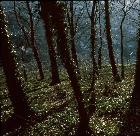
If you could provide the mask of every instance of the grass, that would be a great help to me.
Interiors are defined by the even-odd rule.
[[[29,104],[33,110],[40,114],[47,112],[53,108],[57,107],[66,101],[69,101],[68,105],[64,109],[59,112],[56,111],[41,122],[39,122],[25,130],[19,133],[24,136],[28,135],[32,135],[36,136],[40,135],[49,136],[55,136],[59,135],[63,136],[67,135],[69,136],[74,134],[76,126],[78,122],[78,115],[76,107],[77,106],[70,83],[67,76],[66,71],[61,70],[60,75],[61,80],[63,80],[60,85],[54,86],[49,86],[50,81],[47,75],[48,71],[45,73],[46,77],[43,81],[37,81],[31,72],[28,73],[28,80],[25,84],[25,92],[28,97]],[[100,70],[100,74],[96,81],[95,85],[96,91],[96,111],[90,120],[90,126],[95,132],[97,136],[113,136],[118,133],[120,125],[122,124],[122,120],[128,107],[130,98],[131,98],[131,94],[133,90],[134,80],[134,66],[125,66],[125,79],[121,82],[115,83],[112,79],[112,75],[110,66],[106,66]],[[2,109],[2,113],[1,117],[2,121],[8,120],[6,119],[11,116],[13,112],[13,108],[10,101],[8,97],[6,85],[4,76],[1,69],[0,80],[0,89],[2,90],[0,96],[2,99],[1,105]],[[82,91],[84,95],[84,100],[87,101],[88,97],[88,89],[90,88],[91,70],[90,66],[86,67],[81,66],[81,72],[82,78],[80,82]],[[60,95],[66,92],[66,98]]]

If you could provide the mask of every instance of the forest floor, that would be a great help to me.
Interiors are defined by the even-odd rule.
[[[31,108],[36,112],[41,115],[50,112],[50,114],[40,122],[37,122],[24,130],[20,131],[20,136],[28,136],[32,135],[37,136],[65,136],[65,135],[69,136],[74,134],[78,121],[78,115],[76,107],[77,106],[70,83],[67,75],[65,70],[61,70],[60,75],[60,79],[63,81],[59,84],[54,86],[49,86],[50,79],[46,74],[50,71],[45,72],[47,78],[46,78],[41,81],[37,81],[32,72],[28,72],[28,79],[25,83],[25,92],[28,97],[28,101]],[[121,82],[115,83],[113,80],[110,66],[105,66],[98,72],[100,73],[97,79],[95,85],[96,91],[96,111],[90,120],[90,126],[96,134],[98,136],[114,136],[117,134],[122,123],[122,121],[128,108],[130,99],[134,84],[134,78],[135,68],[133,64],[129,66],[125,66],[125,79]],[[13,113],[13,108],[10,101],[8,97],[6,85],[4,76],[1,69],[0,74],[0,87],[1,107],[2,111],[1,116],[1,121],[3,122],[7,120]],[[81,71],[81,78],[80,82],[82,91],[84,96],[85,103],[87,103],[89,96],[88,88],[90,88],[91,76],[90,78],[91,72],[87,66],[82,66]]]

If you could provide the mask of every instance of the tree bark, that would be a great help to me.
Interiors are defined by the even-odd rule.
[[[17,23],[18,23],[18,25],[23,33],[25,41],[27,42],[28,47],[30,47],[30,44],[28,36],[24,27],[22,23],[21,22],[21,16],[19,15],[18,14],[16,10],[16,4],[14,0],[14,11]]]
[[[11,43],[9,40],[9,36],[6,29],[6,23],[3,10],[1,6],[0,7],[0,41],[1,45],[0,46],[0,52],[2,59],[2,63],[3,69],[6,79],[6,81],[8,89],[8,95],[12,103],[14,110],[14,115],[15,113],[16,117],[23,118],[27,117],[31,111],[29,106],[28,105],[27,101],[27,97],[25,96],[23,83],[22,82],[20,78],[19,79],[19,74],[18,70],[14,56]],[[10,125],[9,127],[11,127]]]
[[[88,116],[91,117],[95,111],[95,86],[96,74],[98,74],[98,70],[96,61],[95,56],[96,40],[96,34],[95,25],[96,23],[95,18],[95,14],[96,10],[95,12],[96,5],[96,1],[93,1],[93,4],[90,18],[91,22],[91,45],[92,51],[91,49],[92,63],[93,67],[92,72],[92,77],[91,86],[89,90],[91,92],[90,97],[90,99],[88,109]]]
[[[71,85],[74,91],[74,94],[76,98],[78,105],[79,120],[80,120],[76,136],[87,136],[89,131],[88,132],[89,127],[88,125],[89,119],[84,105],[82,93],[80,89],[80,85],[76,74],[75,68],[69,54],[67,46],[67,41],[65,32],[64,19],[64,12],[63,8],[61,4],[57,4],[55,1],[49,2],[46,1],[46,8],[48,8],[52,16],[52,20],[54,21],[55,27],[57,31],[58,35],[57,44],[60,51],[61,59],[66,69],[69,76],[70,82],[71,80]]]
[[[52,81],[50,85],[54,85],[60,83],[58,68],[56,60],[56,54],[55,50],[53,46],[53,36],[52,29],[53,27],[51,23],[52,23],[51,20],[50,16],[49,15],[47,10],[48,10],[45,6],[44,2],[41,1],[40,4],[41,2],[41,15],[44,21],[45,28],[46,32],[46,37],[48,45],[50,59],[51,65],[51,71],[52,77]]]
[[[125,14],[122,19],[120,27],[121,33],[121,76],[123,80],[124,78],[124,46],[123,42],[124,38],[123,31],[123,23],[125,19],[125,15],[126,16]]]
[[[111,31],[110,19],[109,12],[109,4],[108,0],[105,0],[105,20],[106,24],[105,22],[106,32],[107,37],[108,49],[109,53],[110,63],[111,64],[113,77],[115,81],[121,81],[121,79],[118,73],[117,67],[116,64],[114,55],[113,50],[112,44]]]
[[[74,22],[74,18],[73,11],[74,13],[73,8],[73,1],[70,1],[70,13],[71,13],[70,17],[69,21],[70,19],[69,25],[70,29],[70,33],[71,45],[72,59],[74,60],[76,67],[77,72],[79,77],[80,77],[80,73],[78,65],[77,52],[76,52],[75,37],[75,33]]]
[[[99,27],[100,41],[100,46],[98,50],[98,66],[100,70],[102,66],[102,48],[103,44],[102,35],[102,31],[101,20],[101,16],[100,5],[100,1],[98,0],[99,16]]]
[[[96,22],[95,19],[95,13],[96,1],[93,1],[93,3],[91,15],[91,38],[90,36],[91,40],[91,45],[92,51],[91,51],[93,66],[93,74],[95,72],[98,76],[98,69],[95,57],[96,42],[96,37],[95,22]],[[95,76],[95,74],[92,75]]]
[[[41,60],[40,60],[38,51],[35,45],[35,36],[34,25],[33,20],[32,13],[29,3],[29,1],[26,1],[27,6],[29,14],[30,22],[31,37],[31,44],[33,51],[35,59],[37,64],[39,75],[40,76],[36,79],[40,80],[44,79],[44,75],[42,67]]]
[[[136,68],[135,72],[135,76],[134,87],[131,100],[130,102],[129,109],[127,113],[126,118],[123,123],[123,125],[120,129],[120,134],[119,132],[118,136],[130,135],[128,136],[140,135],[140,84],[139,86],[140,82],[140,25],[139,28],[139,37],[137,53]]]

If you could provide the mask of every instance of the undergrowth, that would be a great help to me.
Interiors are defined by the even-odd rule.
[[[57,107],[65,102],[65,101],[69,101],[67,106],[60,111],[55,111],[41,122],[38,122],[34,125],[20,132],[20,135],[27,136],[27,135],[42,136],[63,136],[67,135],[69,136],[74,135],[75,131],[78,121],[78,114],[76,108],[77,104],[74,97],[72,88],[71,88],[66,71],[62,70],[61,69],[60,74],[61,83],[55,86],[50,86],[50,77],[46,75],[48,71],[45,72],[46,78],[41,81],[37,81],[35,77],[31,72],[28,72],[28,79],[25,83],[25,92],[28,98],[28,102],[30,106],[33,110],[39,114],[46,113],[53,108]],[[119,131],[119,127],[121,126],[123,118],[124,117],[129,105],[129,103],[133,89],[134,81],[134,66],[125,66],[125,79],[117,83],[113,81],[111,70],[110,66],[105,66],[99,71],[99,75],[96,80],[95,86],[96,98],[96,111],[93,115],[90,120],[90,125],[91,129],[95,132],[97,136],[112,136],[116,135]],[[2,122],[6,121],[13,113],[13,108],[9,99],[4,76],[1,69],[0,78],[0,86],[1,94],[0,92],[1,102],[1,109],[2,107],[1,120]],[[81,70],[81,78],[80,83],[82,92],[84,96],[84,101],[87,102],[89,97],[88,91],[90,87],[91,79],[91,69],[89,68],[81,67],[80,72]]]

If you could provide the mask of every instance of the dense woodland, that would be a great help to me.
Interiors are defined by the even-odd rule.
[[[83,136],[140,136],[140,46],[140,0],[103,0],[81,1],[43,1],[0,1],[0,89],[1,111],[1,126],[0,131],[3,136]]]

